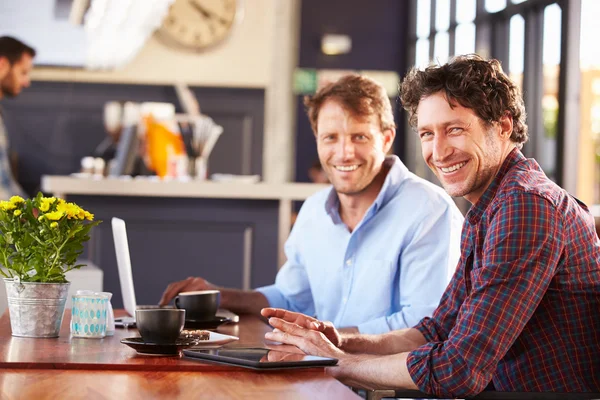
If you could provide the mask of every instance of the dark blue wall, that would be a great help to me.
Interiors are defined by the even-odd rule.
[[[299,62],[299,68],[374,70],[396,71],[403,77],[407,65],[405,58],[408,35],[409,1],[401,0],[376,0],[372,1],[356,0],[302,0],[301,13],[301,32]],[[307,171],[311,164],[318,158],[313,134],[302,104],[302,98],[298,95],[297,102],[298,112],[296,138],[296,181],[309,182]],[[348,55],[328,56],[321,53],[320,46],[321,37],[326,33],[350,35],[352,42],[352,50]],[[403,133],[402,126],[399,124],[396,143],[402,143]],[[402,150],[396,146],[396,153]]]
[[[114,243],[110,220],[114,216],[125,219],[127,226],[127,232],[137,304],[156,305],[168,283],[185,279],[190,276],[200,276],[217,285],[234,288],[243,288],[244,265],[248,262],[251,288],[272,284],[278,271],[278,217],[279,203],[274,200],[260,200],[230,199],[92,196],[78,195],[67,198],[89,210],[93,210],[96,219],[105,221],[91,231],[87,257],[104,271],[104,290],[113,293],[112,305],[116,308],[123,308]]]
[[[39,189],[40,175],[53,174],[65,175],[79,170],[81,157],[90,155],[105,136],[103,121],[103,106],[109,100],[142,102],[146,101],[169,102],[178,106],[178,100],[173,86],[151,85],[76,83],[70,82],[41,82],[37,81],[17,98],[2,101],[12,149],[19,154],[18,177],[25,190],[31,193]],[[264,89],[240,89],[197,87],[191,89],[199,100],[203,112],[212,117],[216,122],[224,127],[224,132],[219,139],[209,159],[209,173],[254,174],[262,175],[262,160],[264,117]]]

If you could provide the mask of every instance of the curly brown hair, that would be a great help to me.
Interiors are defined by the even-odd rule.
[[[368,117],[372,115],[377,115],[379,119],[381,130],[394,129],[396,128],[393,115],[391,103],[384,88],[374,80],[367,77],[356,74],[350,74],[341,78],[337,81],[329,84],[320,89],[313,97],[307,96],[304,99],[304,103],[314,134],[317,135],[317,125],[319,113],[322,106],[327,100],[332,99],[338,102],[355,117]]]
[[[400,87],[400,97],[403,107],[409,114],[409,123],[414,129],[417,124],[417,108],[422,99],[439,92],[444,92],[451,106],[457,103],[464,107],[471,109],[489,126],[508,113],[513,118],[513,130],[510,139],[517,144],[520,149],[528,139],[528,128],[525,122],[526,114],[523,99],[519,89],[503,71],[499,61],[494,59],[486,60],[475,54],[454,57],[448,64],[440,66],[430,66],[421,71],[416,68],[410,70]]]

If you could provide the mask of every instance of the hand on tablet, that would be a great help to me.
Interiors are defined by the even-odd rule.
[[[311,317],[301,314],[279,309],[267,308],[262,310],[261,314],[266,317],[269,317],[269,324],[275,328],[273,332],[269,332],[264,335],[266,339],[286,344],[295,345],[307,354],[340,359],[347,355],[337,347],[325,333],[326,331],[338,344],[342,339],[335,328],[330,323],[326,324]]]
[[[265,308],[261,310],[261,314],[265,317],[270,318],[278,318],[287,322],[298,325],[306,329],[322,332],[332,344],[339,348],[342,346],[342,337],[340,333],[330,321],[320,321],[312,317],[300,313],[292,312],[287,310],[275,308]]]

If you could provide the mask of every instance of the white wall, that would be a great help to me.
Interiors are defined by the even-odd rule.
[[[36,80],[50,80],[115,83],[168,84],[180,81],[192,85],[203,86],[263,88],[267,86],[271,72],[272,57],[276,56],[272,44],[275,27],[276,0],[247,0],[242,3],[244,7],[244,17],[226,41],[200,54],[168,47],[152,36],[132,62],[121,70],[106,72],[100,72],[77,69],[55,68],[35,68],[32,78]],[[35,47],[37,43],[30,43]]]
[[[66,18],[55,18],[55,0],[0,0],[0,36],[8,35],[16,37],[34,47],[37,53],[36,62],[44,64],[55,64],[75,66],[80,66],[84,64],[85,60],[86,39],[83,27],[70,24]],[[64,10],[66,6],[60,7]]]

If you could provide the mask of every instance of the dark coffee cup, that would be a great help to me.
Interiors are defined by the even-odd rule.
[[[220,291],[216,290],[203,290],[205,291],[182,292],[175,298],[175,306],[180,309],[185,309],[186,313],[186,319],[191,320],[209,320],[214,318],[220,303]]]
[[[185,323],[185,310],[177,309],[167,309],[156,308],[152,309],[136,309],[136,324],[142,338],[146,343],[168,344],[175,343],[180,335]]]

